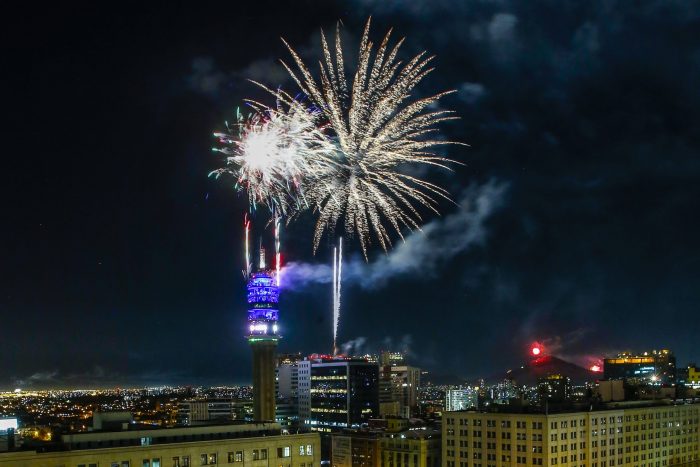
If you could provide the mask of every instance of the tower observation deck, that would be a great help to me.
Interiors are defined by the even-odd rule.
[[[259,271],[250,274],[247,286],[248,318],[248,333],[246,337],[253,353],[253,405],[254,417],[256,421],[275,421],[275,364],[277,344],[280,338],[278,324],[279,311],[278,307],[279,289],[275,272],[264,269],[264,260],[261,260],[261,267]]]

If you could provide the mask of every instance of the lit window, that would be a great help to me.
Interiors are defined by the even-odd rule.
[[[217,454],[215,453],[211,453],[213,454],[209,454],[209,464],[216,464],[217,462]],[[156,467],[161,467],[159,466],[153,466]]]
[[[201,454],[200,457],[200,465],[202,466],[207,465],[207,454]]]
[[[161,467],[160,459],[159,458],[156,458],[152,459],[151,467]]]
[[[309,445],[306,445],[306,455],[311,456],[309,455],[313,455],[313,446],[311,444],[307,444]]]
[[[300,445],[299,448],[299,455],[304,457],[305,453],[304,445]]]

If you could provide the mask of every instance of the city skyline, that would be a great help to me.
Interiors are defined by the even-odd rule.
[[[430,88],[458,90],[444,101],[462,120],[441,124],[445,136],[471,145],[449,149],[445,154],[464,164],[450,174],[429,171],[429,179],[449,187],[459,205],[440,203],[441,216],[426,212],[422,232],[410,232],[385,254],[375,242],[365,262],[357,239],[344,238],[343,300],[338,343],[350,353],[404,351],[417,366],[448,377],[476,378],[521,365],[532,342],[540,342],[548,353],[584,366],[623,350],[673,349],[679,368],[700,359],[697,343],[700,221],[693,215],[700,199],[698,61],[691,58],[700,45],[691,32],[700,19],[698,12],[684,5],[645,2],[645,7],[562,5],[555,22],[547,4],[418,2],[355,2],[351,9],[339,1],[323,4],[226,6],[214,13],[203,6],[145,7],[139,18],[116,6],[70,12],[55,5],[41,14],[19,10],[9,33],[34,32],[9,52],[14,65],[7,158],[0,298],[0,389],[170,384],[215,385],[251,382],[250,351],[244,339],[246,316],[242,221],[249,201],[226,182],[207,177],[222,161],[210,149],[216,144],[211,131],[232,117],[242,98],[259,95],[249,78],[274,86],[291,84],[276,59],[286,57],[280,34],[297,46],[310,64],[319,57],[319,27],[331,32],[340,19],[349,38],[356,39],[371,14],[376,42],[390,26],[405,40],[405,59],[424,49],[436,54],[438,72],[428,78]],[[282,230],[281,352],[333,353],[333,298],[331,269],[334,240],[323,241],[316,256],[312,252],[313,217],[305,216]],[[253,231],[271,241],[266,213],[252,213]]]

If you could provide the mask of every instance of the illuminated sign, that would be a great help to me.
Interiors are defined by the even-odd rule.
[[[6,419],[0,419],[0,431],[6,431],[9,429],[17,430],[18,426],[18,422],[16,418],[8,418]]]

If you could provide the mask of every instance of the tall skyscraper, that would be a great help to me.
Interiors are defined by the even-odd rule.
[[[341,358],[318,358],[300,362],[299,368],[299,402],[300,416],[305,424],[309,425],[312,430],[324,432],[336,432],[346,428],[356,428],[379,415],[379,368],[376,363],[370,363],[363,359]]]
[[[260,271],[250,274],[247,289],[248,313],[248,333],[246,337],[253,353],[253,416],[256,421],[275,421],[275,373],[277,344],[280,338],[278,324],[279,312],[278,308],[279,294],[279,289],[274,272],[265,269],[264,251],[261,247],[260,258]]]

